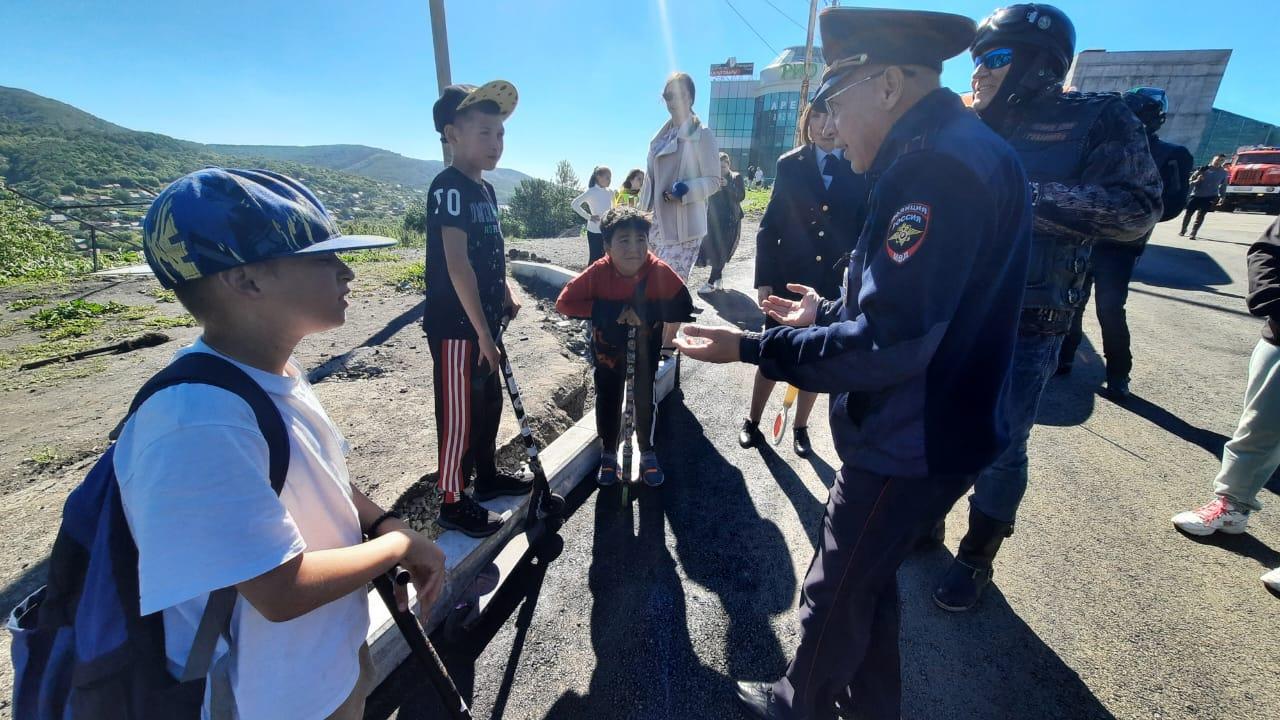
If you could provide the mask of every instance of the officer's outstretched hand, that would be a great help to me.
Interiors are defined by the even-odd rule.
[[[787,286],[788,290],[801,295],[801,299],[797,301],[771,295],[762,302],[761,307],[769,316],[781,324],[793,327],[807,327],[813,325],[816,321],[822,298],[813,288],[804,285],[792,283]]]
[[[701,325],[686,325],[682,327],[683,336],[678,336],[674,342],[681,352],[691,358],[710,363],[726,363],[741,361],[740,341],[743,332],[734,327],[716,327]]]

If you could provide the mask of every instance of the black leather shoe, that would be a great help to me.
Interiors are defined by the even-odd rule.
[[[739,433],[738,440],[741,447],[745,448],[749,448],[763,442],[764,438],[758,427],[758,423],[754,422],[749,419],[745,419]]]
[[[772,683],[753,681],[737,681],[735,685],[736,695],[740,706],[748,717],[758,720],[783,720],[782,708],[778,704],[774,695]]]
[[[793,447],[796,454],[800,457],[808,457],[811,452],[811,444],[807,430],[807,427],[795,427],[793,431],[794,435]]]

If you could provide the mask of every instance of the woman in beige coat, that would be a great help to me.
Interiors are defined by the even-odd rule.
[[[721,189],[724,182],[720,173],[719,150],[714,135],[692,111],[696,88],[692,79],[687,73],[678,72],[668,79],[662,95],[671,118],[656,134],[650,144],[647,171],[638,206],[653,213],[654,221],[649,243],[652,251],[675,271],[686,283],[707,230],[707,199]],[[679,326],[673,323],[667,325],[663,341],[664,355],[668,352]]]

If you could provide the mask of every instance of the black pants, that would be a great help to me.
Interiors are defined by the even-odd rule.
[[[594,381],[596,396],[596,417],[597,433],[602,441],[603,453],[617,452],[621,439],[621,427],[625,388],[626,358],[624,354],[620,357],[597,358],[594,371]],[[641,339],[638,343],[634,373],[635,401],[635,422],[637,441],[641,452],[652,451],[657,412],[654,389],[658,352],[657,344],[652,337],[648,341]]]
[[[492,479],[497,473],[495,458],[496,440],[502,413],[503,397],[499,369],[477,368],[480,355],[477,343],[473,340],[428,338],[429,346],[433,361],[433,377],[435,392],[435,415],[439,450],[438,471],[438,486],[442,492],[460,494],[472,472],[479,478]]]
[[[821,543],[805,578],[799,613],[802,634],[797,652],[784,677],[774,685],[775,694],[784,709],[784,716],[796,720],[833,720],[836,699],[848,696],[859,717],[868,720],[899,720],[901,707],[897,570],[919,538],[945,516],[952,505],[972,486],[976,476],[931,476],[923,478],[894,478],[844,467],[832,487],[823,526]]]
[[[1194,197],[1189,200],[1182,222],[1181,233],[1185,235],[1189,223],[1194,213],[1196,217],[1195,222],[1190,234],[1195,238],[1204,221],[1206,214],[1212,210],[1213,206],[1217,199],[1216,197]]]
[[[604,256],[603,237],[603,233],[596,233],[588,231],[587,236],[589,255],[589,259],[588,264],[591,264]]]
[[[1084,288],[1084,301],[1076,313],[1059,355],[1059,365],[1071,365],[1082,338],[1083,313],[1092,290],[1096,285],[1096,313],[1102,332],[1102,349],[1106,364],[1107,381],[1118,380],[1127,381],[1132,368],[1132,358],[1125,306],[1133,273],[1139,254],[1130,249],[1108,243],[1100,243],[1094,247]]]

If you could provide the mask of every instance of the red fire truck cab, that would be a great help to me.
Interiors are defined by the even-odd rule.
[[[1229,174],[1228,186],[1221,207],[1228,212],[1237,209],[1258,209],[1272,215],[1280,214],[1280,147],[1241,147],[1236,153],[1228,170]]]

